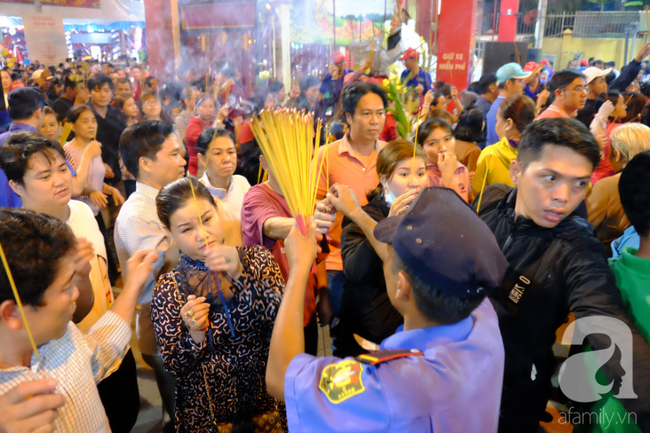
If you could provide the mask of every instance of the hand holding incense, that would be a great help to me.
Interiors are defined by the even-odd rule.
[[[324,161],[326,157],[318,158],[320,144],[321,124],[320,120],[315,133],[313,116],[294,111],[280,110],[264,111],[257,117],[253,117],[252,130],[270,167],[270,170],[278,183],[292,215],[295,219],[302,234],[306,237],[310,218],[314,211],[318,184]]]

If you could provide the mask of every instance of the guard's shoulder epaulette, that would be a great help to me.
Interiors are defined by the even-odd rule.
[[[423,356],[423,352],[415,349],[409,350],[387,350],[372,352],[365,354],[360,355],[355,359],[362,363],[370,365],[375,365],[396,359],[401,358],[412,356]]]

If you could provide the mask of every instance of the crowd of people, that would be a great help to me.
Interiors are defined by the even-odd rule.
[[[0,138],[0,239],[13,280],[0,269],[0,432],[131,432],[140,410],[135,358],[129,344],[133,319],[141,358],[153,370],[164,409],[171,418],[162,431],[193,432],[244,431],[361,431],[534,432],[551,418],[546,406],[550,399],[587,413],[596,409],[552,380],[557,373],[556,331],[568,322],[587,323],[603,318],[621,323],[628,332],[600,327],[573,341],[573,350],[603,352],[618,347],[621,355],[589,367],[614,388],[606,392],[593,380],[598,410],[629,421],[621,431],[597,422],[577,427],[589,432],[650,431],[650,116],[650,86],[645,82],[650,43],[620,72],[596,59],[560,71],[548,63],[506,64],[463,89],[433,79],[421,66],[417,50],[405,50],[403,81],[413,107],[398,117],[394,99],[366,72],[368,61],[355,71],[345,69],[345,57],[336,51],[323,78],[308,75],[290,90],[278,81],[255,89],[241,84],[241,75],[231,61],[219,60],[208,75],[186,73],[162,84],[140,64],[117,68],[109,63],[3,68],[2,82],[9,123]],[[286,195],[252,131],[251,120],[263,110],[301,109],[324,122],[316,167],[322,165],[311,227],[305,237],[295,224]],[[333,357],[318,357],[319,327],[330,326]],[[410,126],[404,137],[397,117],[409,118]],[[25,312],[10,288],[14,281]]]

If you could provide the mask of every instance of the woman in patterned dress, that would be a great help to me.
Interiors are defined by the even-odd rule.
[[[266,393],[265,374],[273,325],[284,289],[284,282],[278,265],[270,252],[264,247],[232,247],[223,244],[224,234],[211,193],[196,180],[191,180],[197,199],[193,199],[189,178],[182,178],[161,189],[156,201],[158,216],[176,242],[181,253],[181,259],[172,271],[160,277],[151,305],[153,325],[166,369],[177,377],[175,400],[175,423],[177,432],[218,432],[217,424],[243,422],[261,414],[279,410],[284,418],[284,406]]]

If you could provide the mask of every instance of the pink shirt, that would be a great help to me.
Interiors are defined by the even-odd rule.
[[[94,190],[101,192],[103,191],[104,183],[104,178],[106,173],[106,169],[100,155],[91,160],[86,184],[85,186]],[[83,152],[69,142],[64,145],[64,152],[67,160],[74,170],[78,170],[81,160]],[[82,201],[90,207],[96,217],[100,211],[99,207],[93,203],[89,196],[83,196],[81,197],[74,197],[75,200]]]
[[[376,171],[377,154],[387,143],[379,140],[375,144],[375,150],[367,157],[360,156],[351,146],[348,140],[348,133],[342,139],[329,144],[328,148],[322,147],[319,151],[319,165],[324,152],[328,151],[328,159],[324,162],[317,193],[319,199],[324,198],[326,194],[327,174],[329,174],[329,186],[336,183],[348,186],[353,189],[362,207],[368,203],[366,196],[367,192],[377,187],[379,183],[379,178]],[[343,215],[337,212],[337,217],[327,235],[330,251],[326,264],[327,270],[343,271],[343,265],[341,255],[341,239]]]
[[[570,116],[563,110],[553,105],[551,105],[544,111],[539,115],[538,119],[561,118],[569,118],[572,116]]]
[[[289,264],[285,253],[283,241],[272,239],[264,235],[263,227],[266,220],[275,217],[283,217],[292,218],[289,208],[284,197],[276,192],[265,182],[251,187],[245,195],[241,212],[241,221],[243,244],[245,246],[261,245],[270,249],[280,268],[283,278],[287,281],[289,274]],[[308,325],[316,309],[315,299],[316,277],[315,267],[313,266],[305,295],[304,316],[304,326]]]
[[[469,201],[469,188],[470,184],[469,177],[469,172],[465,166],[461,163],[457,162],[458,166],[454,174],[450,188],[457,192],[459,196],[467,202]],[[438,165],[427,161],[428,187],[445,187],[442,180],[442,176],[440,171]]]

